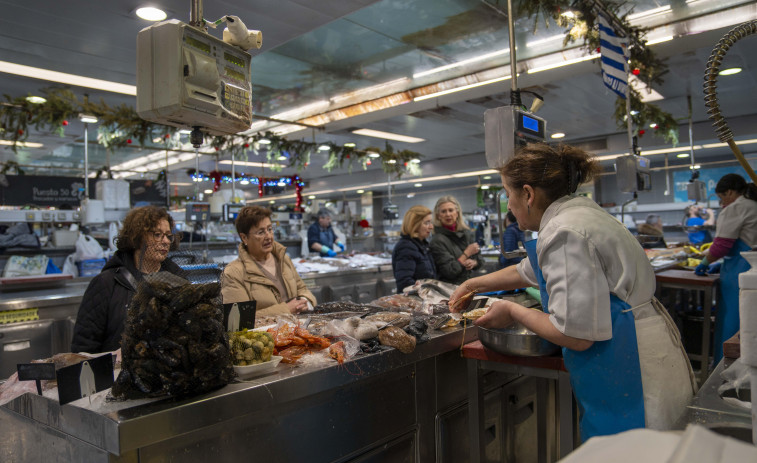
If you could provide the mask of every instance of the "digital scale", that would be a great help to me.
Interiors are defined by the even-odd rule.
[[[137,112],[144,120],[182,128],[199,127],[205,132],[212,135],[224,135],[237,133],[249,129],[252,122],[251,89],[251,54],[176,19],[171,19],[140,30],[137,39]]]
[[[185,218],[186,223],[200,222],[204,223],[209,221],[210,217],[210,203],[205,203],[196,202],[192,203],[186,203]]]
[[[546,134],[546,121],[541,118],[518,107],[512,105],[494,108],[486,110],[484,114],[485,142],[485,151],[488,167],[495,169],[500,169],[512,157],[517,149],[529,143],[537,143],[544,142]]]
[[[227,203],[222,205],[222,220],[225,222],[234,222],[236,219],[241,209],[246,206],[243,204],[239,204]]]
[[[649,159],[636,155],[630,154],[616,158],[615,163],[618,187],[621,192],[627,192],[646,191],[651,190],[651,182],[650,163]]]

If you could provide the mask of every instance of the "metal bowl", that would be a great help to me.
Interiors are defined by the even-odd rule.
[[[559,346],[542,338],[519,323],[515,322],[505,328],[493,329],[486,328],[479,326],[479,339],[484,346],[493,351],[504,355],[527,356],[541,356],[552,355],[560,350]]]

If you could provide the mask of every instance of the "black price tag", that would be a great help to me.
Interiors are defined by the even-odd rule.
[[[59,401],[61,405],[71,402],[80,398],[92,395],[98,392],[112,387],[114,381],[113,366],[113,354],[106,354],[99,357],[94,358],[57,370],[56,374],[58,383],[58,387]]]
[[[18,377],[19,381],[27,381],[32,380],[36,381],[37,390],[39,395],[42,395],[40,380],[54,380],[56,377],[55,365],[52,363],[32,363],[30,364],[17,364]]]
[[[256,301],[252,301],[224,304],[223,303],[224,319],[224,327],[230,332],[239,331],[243,329],[254,329],[256,310]]]

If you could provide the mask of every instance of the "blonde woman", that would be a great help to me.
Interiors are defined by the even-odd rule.
[[[484,261],[480,253],[479,245],[475,241],[473,232],[465,224],[462,219],[462,212],[459,202],[452,196],[443,196],[437,202],[434,209],[434,234],[430,247],[439,280],[459,285],[471,277],[472,270],[483,267]]]
[[[392,265],[398,294],[406,287],[414,285],[417,280],[427,278],[436,279],[436,274],[434,262],[430,253],[428,239],[433,229],[433,224],[431,210],[424,206],[417,205],[410,208],[406,213],[403,219],[400,239],[394,247],[392,258]]]

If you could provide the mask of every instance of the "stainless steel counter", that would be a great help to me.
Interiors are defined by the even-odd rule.
[[[116,411],[98,412],[30,394],[19,397],[0,408],[0,461],[108,461],[112,462],[229,461],[233,458],[260,461],[376,462],[383,461],[456,461],[467,453],[465,363],[458,351],[462,343],[476,340],[476,330],[455,329],[445,332],[433,331],[431,340],[418,346],[413,353],[406,355],[394,350],[356,357],[340,366],[312,367],[280,365],[270,375],[247,382],[230,384],[214,392],[184,400],[166,399],[139,405],[131,401],[119,403]],[[491,451],[501,456],[505,445],[496,436],[501,436],[503,401],[514,399],[509,395],[491,392],[514,380],[515,374],[489,378],[490,403],[486,410],[498,425]]]

